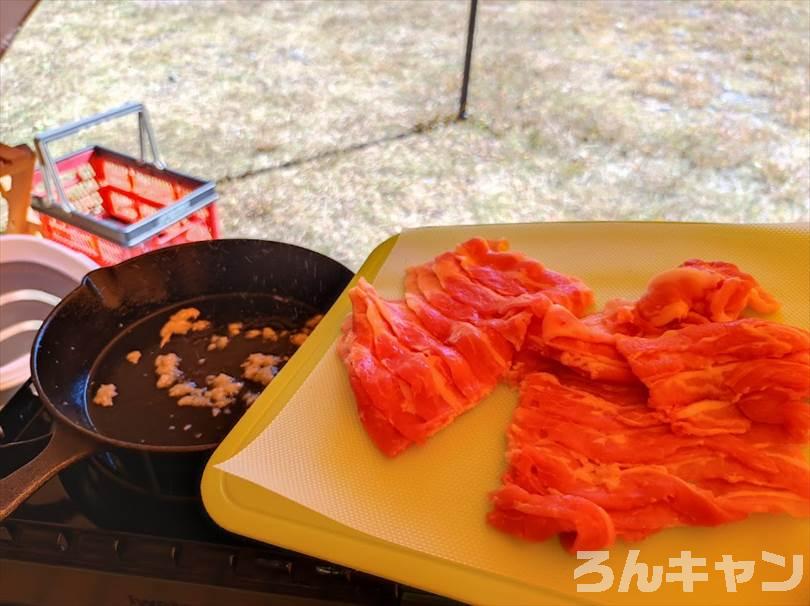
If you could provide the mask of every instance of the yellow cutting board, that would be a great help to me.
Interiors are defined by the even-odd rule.
[[[489,528],[484,520],[487,492],[496,488],[503,466],[504,434],[517,394],[504,387],[424,445],[411,449],[393,461],[383,457],[370,445],[354,412],[344,375],[335,370],[334,342],[351,307],[345,292],[309,339],[243,417],[212,456],[202,479],[203,502],[216,523],[233,532],[467,602],[482,604],[680,604],[810,604],[810,521],[758,514],[745,521],[716,528],[672,528],[638,543],[614,545],[604,563],[615,578],[603,592],[581,592],[576,585],[599,581],[599,574],[575,577],[575,569],[584,563],[562,550],[555,540],[536,545],[519,541]],[[476,235],[508,238],[515,249],[527,252],[551,268],[583,278],[596,292],[599,305],[613,296],[638,297],[650,276],[692,257],[732,261],[754,275],[784,303],[778,319],[807,329],[810,324],[810,233],[807,225],[729,225],[653,223],[549,223],[545,224],[425,228],[406,232],[381,244],[358,272],[388,296],[399,295],[404,268]],[[620,579],[630,549],[638,550],[638,562],[663,566],[665,573],[679,572],[669,561],[688,549],[698,559],[694,572],[707,572],[707,581],[696,581],[690,594],[674,577],[651,593],[640,592],[634,580],[626,591],[620,591]],[[753,577],[729,593],[722,572],[713,567],[725,555],[754,562]],[[801,556],[801,581],[789,591],[763,591],[761,583],[784,581],[790,577],[794,554]],[[784,567],[763,560],[763,550],[786,558]]]

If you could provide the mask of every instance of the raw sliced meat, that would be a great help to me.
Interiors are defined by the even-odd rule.
[[[503,479],[503,487],[493,494],[493,509],[488,519],[496,527],[526,539],[542,541],[559,532],[564,545],[572,550],[606,548],[617,538],[635,541],[667,527],[686,525],[711,526],[737,520],[759,511],[805,516],[810,502],[810,472],[800,446],[785,443],[786,435],[774,426],[755,429],[746,437],[726,435],[711,438],[674,434],[664,414],[645,405],[645,389],[636,385],[602,385],[562,369],[560,379],[549,373],[528,374],[522,383],[520,401],[508,433],[508,469]],[[748,438],[754,438],[759,447],[753,449]]]
[[[616,347],[616,335],[647,337],[657,336],[668,330],[693,325],[735,320],[747,306],[760,313],[772,313],[779,308],[778,302],[758,284],[754,278],[731,263],[691,259],[677,268],[660,273],[651,280],[644,295],[636,302],[618,299],[607,302],[603,311],[580,318],[564,307],[552,306],[546,313],[541,325],[532,324],[527,335],[528,347],[534,349],[541,355],[551,357],[595,380],[617,382],[630,382],[634,380],[633,373],[623,355]],[[707,417],[707,430],[713,418],[728,417],[716,422],[713,431],[720,431],[726,426],[737,431],[745,431],[746,421],[741,418],[733,419],[716,411]]]
[[[389,301],[382,299],[368,282],[361,278],[357,287],[364,291],[386,321],[397,338],[407,347],[416,352],[421,352],[439,357],[447,367],[457,388],[468,398],[473,401],[483,398],[495,385],[494,379],[487,382],[482,381],[468,361],[455,349],[445,345],[433,336],[421,323],[416,315],[401,301]]]
[[[519,300],[514,300],[497,294],[484,287],[473,282],[459,270],[454,260],[450,259],[450,267],[435,264],[443,274],[443,281],[430,265],[408,268],[405,281],[406,295],[420,296],[440,313],[448,318],[472,323],[480,327],[490,328],[498,333],[511,344],[512,348],[519,349],[524,341],[529,322],[533,316],[542,318],[549,306],[549,300],[541,293]]]
[[[539,541],[545,540],[559,533],[563,533],[563,541],[567,542],[571,551],[600,549],[613,544],[616,534],[611,519],[605,510],[586,498],[561,494],[541,494],[531,493],[514,484],[509,484],[493,494],[492,498],[495,508],[488,516],[488,521],[494,526],[504,531],[528,540]]]
[[[405,286],[406,297],[409,294],[422,297],[426,302],[444,316],[456,320],[471,322],[478,322],[481,318],[478,312],[469,302],[457,301],[444,290],[438,278],[429,265],[409,267],[406,271]]]
[[[734,403],[729,401],[705,399],[671,412],[669,418],[673,430],[678,433],[705,436],[709,436],[728,433],[735,434],[743,434],[750,430],[751,422]]]
[[[546,269],[541,263],[521,253],[509,250],[509,243],[505,240],[487,240],[480,238],[473,238],[459,245],[454,251],[459,264],[472,279],[498,293],[507,296],[519,296],[532,293],[542,292],[551,302],[564,306],[577,316],[581,316],[593,303],[593,292],[579,279]]]
[[[385,377],[390,385],[384,399],[375,398],[375,407],[385,411],[389,420],[400,432],[413,441],[421,442],[452,419],[454,407],[461,397],[449,383],[439,360],[405,349],[396,339],[362,290],[354,288],[350,293],[354,310],[352,326],[358,339],[349,346],[349,357],[364,382],[365,392],[371,394],[368,384],[373,382],[373,372]],[[362,374],[368,368],[369,375]]]
[[[779,305],[775,298],[764,290],[752,276],[741,271],[736,265],[725,262],[693,259],[685,262],[679,267],[659,274],[651,280],[644,295],[640,298],[635,307],[639,323],[648,325],[651,329],[667,327],[682,322],[692,323],[733,321],[737,319],[747,306],[760,313],[767,314],[778,311]]]
[[[406,293],[421,296],[441,313],[452,319],[477,323],[510,319],[514,314],[530,313],[532,324],[539,325],[551,303],[561,305],[579,317],[593,302],[593,293],[581,280],[547,269],[540,263],[520,253],[508,250],[508,244],[505,240],[492,241],[474,238],[458,246],[454,252],[443,253],[428,263],[408,269],[406,280]],[[522,349],[525,332],[515,332],[514,327],[492,324],[517,349]]]
[[[419,297],[411,296],[415,311],[401,301],[383,300],[371,285],[362,278],[349,294],[353,310],[351,319],[346,323],[337,351],[347,367],[362,422],[374,442],[386,455],[395,456],[414,443],[421,443],[478,402],[491,391],[509,367],[515,348],[501,335],[513,325],[524,332],[530,318],[524,311],[506,320],[498,319],[483,321],[481,330],[472,324],[444,317]]]
[[[650,389],[650,405],[669,414],[675,428],[687,433],[719,432],[727,426],[737,433],[746,432],[751,421],[781,425],[799,440],[806,440],[810,431],[810,406],[806,403],[810,394],[810,334],[800,329],[760,319],[741,319],[736,321],[695,325],[667,332],[658,338],[617,337],[617,348],[627,359],[634,372]]]
[[[373,344],[375,354],[385,367],[406,382],[409,388],[412,400],[405,408],[426,419],[430,419],[448,415],[462,406],[463,396],[456,388],[442,359],[435,355],[412,351],[405,347],[390,330],[375,308],[371,307],[366,311],[375,332]]]
[[[710,314],[703,314],[715,321],[724,321],[736,319],[746,306],[758,313],[763,314],[775,313],[780,307],[779,302],[759,284],[753,276],[741,271],[735,264],[719,261],[710,262],[697,259],[690,259],[683,263],[683,267],[692,267],[714,272],[721,274],[725,279],[721,286],[719,295],[712,298],[710,309]]]
[[[604,314],[593,314],[581,319],[576,317],[567,309],[554,303],[544,315],[540,335],[532,334],[528,337],[541,354],[557,360],[566,366],[570,367],[595,380],[626,383],[635,381],[635,377],[626,361],[616,348],[616,337],[605,324]]]
[[[393,457],[413,443],[415,437],[421,435],[418,418],[403,411],[401,407],[401,400],[405,397],[400,382],[380,364],[368,347],[357,340],[351,332],[347,332],[338,344],[338,351],[346,365],[358,408],[360,418],[369,434],[381,451]]]
[[[481,381],[487,384],[497,382],[501,376],[507,372],[511,359],[508,343],[498,335],[484,329],[479,329],[472,323],[450,319],[433,307],[424,299],[416,295],[406,294],[406,303],[427,329],[442,343],[457,350],[472,367]]]
[[[395,456],[411,445],[412,441],[405,437],[394,425],[389,419],[385,411],[377,407],[373,399],[377,394],[367,392],[363,378],[354,365],[362,353],[349,350],[345,352],[344,359],[348,369],[350,382],[356,399],[359,417],[367,432],[375,444],[382,452],[391,457]]]
[[[413,443],[421,443],[485,397],[510,370],[516,352],[522,348],[531,323],[540,323],[551,304],[549,296],[580,314],[592,302],[593,294],[581,281],[547,270],[539,263],[518,253],[506,253],[507,243],[471,240],[423,265],[407,269],[404,301],[383,300],[369,283],[362,279],[349,294],[353,308],[352,319],[345,324],[338,352],[346,365],[363,424],[382,452],[394,456]]]
[[[633,541],[673,526],[713,526],[742,519],[755,512],[810,516],[810,471],[803,447],[810,432],[810,335],[805,331],[757,319],[738,319],[745,309],[770,314],[779,303],[750,276],[728,262],[691,260],[654,278],[639,301],[610,300],[599,313],[582,316],[593,301],[593,294],[580,280],[554,272],[509,247],[505,241],[474,238],[406,272],[404,300],[384,300],[363,278],[350,293],[353,309],[337,348],[347,368],[362,424],[380,450],[391,457],[435,434],[486,396],[501,379],[520,384],[520,400],[508,432],[508,468],[493,496],[489,524],[525,540],[542,541],[557,535],[568,550],[603,549],[619,539]]]
[[[508,368],[514,353],[523,343],[532,315],[527,311],[518,312],[506,318],[483,318],[474,310],[471,316],[451,299],[445,300],[444,296],[437,295],[434,289],[434,281],[439,284],[431,270],[424,267],[408,269],[405,282],[405,302],[431,334],[439,340],[448,345],[461,347],[461,353],[472,364],[471,356],[478,357],[483,356],[482,365],[495,366],[499,378]]]

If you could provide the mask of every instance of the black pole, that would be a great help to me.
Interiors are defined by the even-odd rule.
[[[471,67],[473,46],[478,0],[470,0],[470,5],[466,46],[465,62],[460,96],[459,107],[458,120],[466,120],[466,110],[469,82]]]

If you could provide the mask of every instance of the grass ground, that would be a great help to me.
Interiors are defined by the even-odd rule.
[[[467,10],[467,2],[304,2],[194,1],[67,2],[43,1],[0,64],[0,141],[27,142],[40,130],[134,99],[146,102],[168,165],[218,181],[225,234],[288,240],[321,250],[356,268],[375,244],[400,228],[424,224],[575,219],[639,219],[749,221],[806,221],[810,219],[810,9],[808,2],[500,2],[481,0],[467,122],[444,123],[456,110]],[[132,149],[134,129],[102,128],[87,139]],[[78,148],[79,138],[63,148]]]

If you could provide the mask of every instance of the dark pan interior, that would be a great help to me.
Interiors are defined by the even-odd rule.
[[[206,375],[224,372],[238,378],[242,361],[253,351],[287,356],[292,351],[286,339],[273,343],[234,337],[224,350],[210,352],[205,349],[211,334],[225,334],[228,322],[243,322],[247,327],[297,328],[313,314],[326,312],[352,277],[351,272],[336,261],[312,251],[286,244],[251,240],[223,240],[182,245],[150,253],[121,264],[92,272],[49,316],[35,340],[32,359],[32,377],[43,401],[62,419],[110,444],[153,450],[207,450],[224,436],[245,408],[241,401],[232,406],[232,414],[213,417],[209,409],[180,408],[164,391],[155,388],[154,359],[158,352],[160,328],[171,313],[185,306],[195,306],[213,325],[210,330],[174,337],[162,350],[177,353],[183,360],[180,367],[201,386]],[[119,393],[110,409],[88,404],[100,383],[115,383]],[[144,354],[137,366],[125,361],[126,352],[138,349]],[[253,391],[260,391],[260,386],[247,385]],[[207,359],[203,365],[196,364],[201,357]]]
[[[251,293],[232,293],[191,300],[154,314],[124,329],[103,351],[91,369],[85,399],[90,420],[96,430],[111,438],[154,445],[189,445],[216,444],[225,436],[245,407],[242,392],[260,393],[263,385],[241,379],[243,361],[252,353],[275,354],[283,359],[292,355],[297,348],[285,337],[273,342],[260,338],[247,339],[244,332],[230,338],[227,347],[221,350],[207,351],[210,335],[228,335],[227,326],[229,322],[242,322],[247,329],[269,326],[278,331],[296,332],[316,312],[311,306],[276,295],[259,295]],[[157,389],[154,362],[156,355],[170,353],[179,355],[184,378],[205,387],[207,376],[225,373],[245,384],[235,403],[214,418],[209,408],[179,407],[166,389]],[[200,311],[200,317],[213,323],[210,329],[185,335],[176,335],[161,349],[159,343],[159,330],[170,315],[182,307],[194,307]],[[105,383],[116,384],[118,393],[111,408],[94,405],[92,400],[99,386]],[[133,350],[141,351],[142,357],[136,365],[126,361],[126,354]]]

